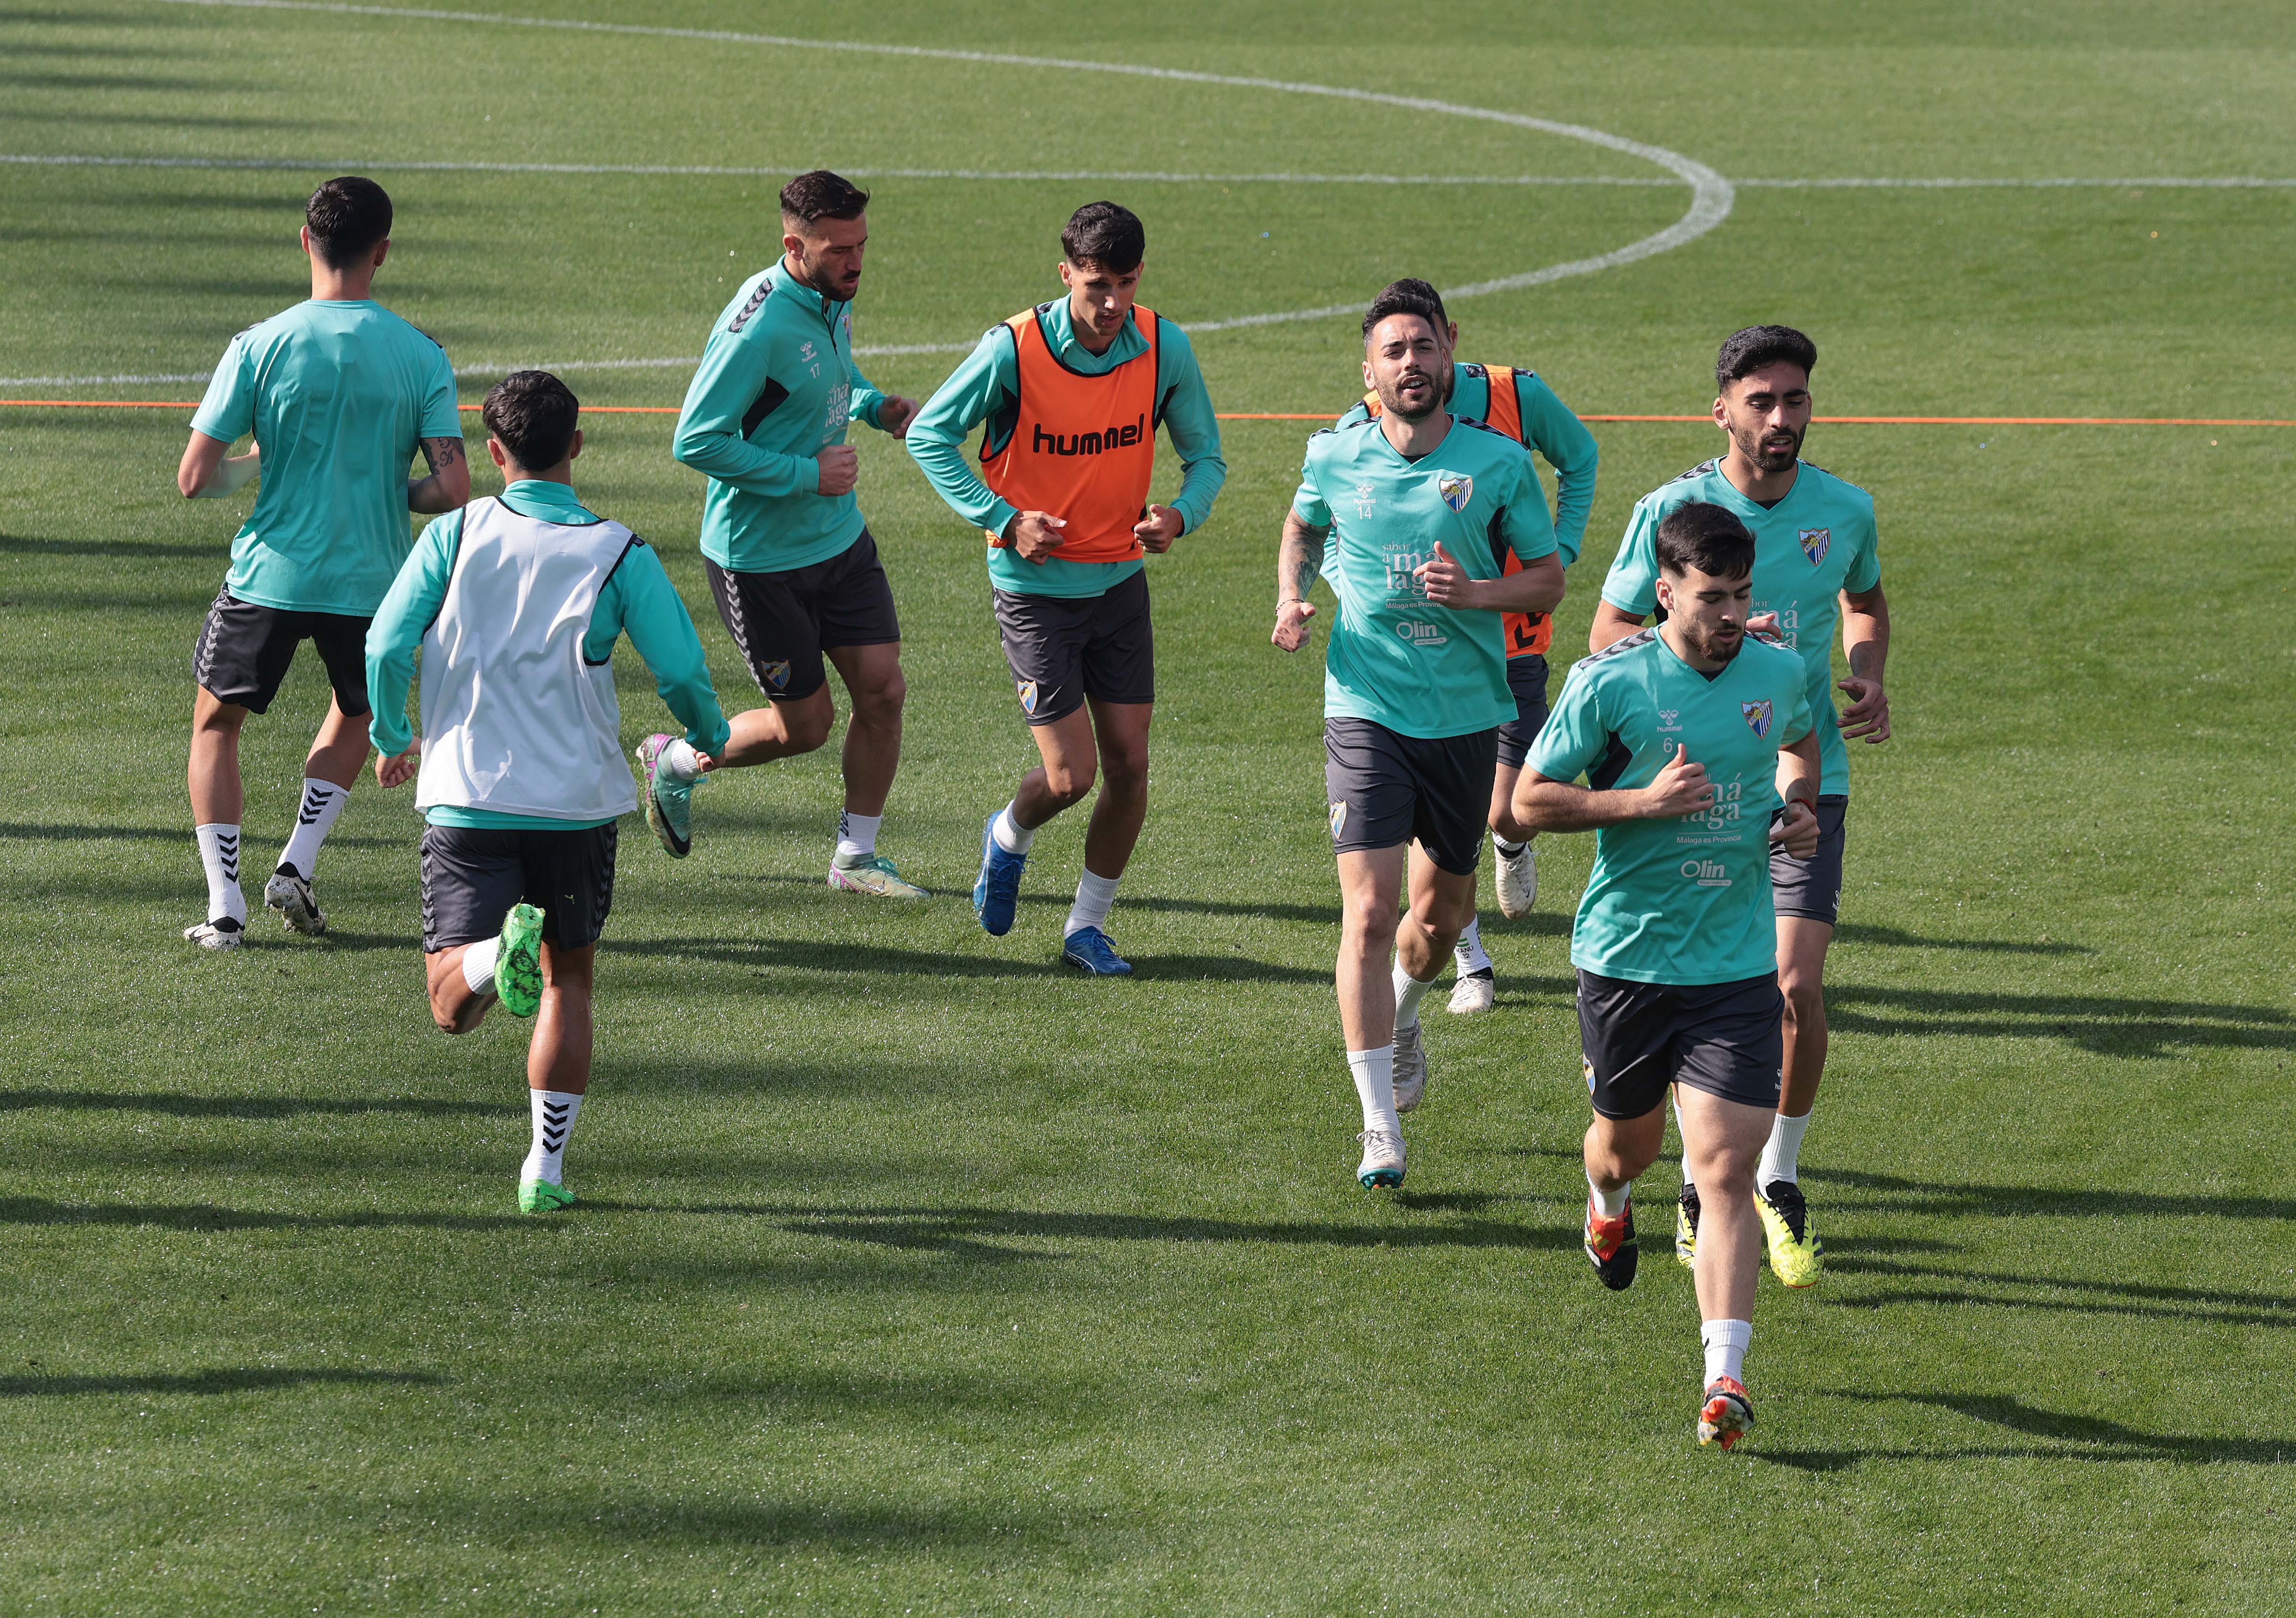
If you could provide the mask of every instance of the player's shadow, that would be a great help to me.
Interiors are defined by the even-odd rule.
[[[414,1115],[440,1117],[523,1115],[521,1107],[509,1104],[413,1097],[321,1098],[317,1097],[227,1095],[204,1096],[164,1092],[29,1089],[0,1090],[0,1113],[53,1109],[79,1111],[151,1113],[185,1118],[216,1117],[252,1121],[269,1121],[304,1116]]]
[[[174,557],[221,560],[227,555],[228,546],[210,543],[197,544],[114,540],[71,540],[28,535],[0,534],[0,553],[62,557],[101,557],[133,560]]]
[[[1802,1177],[1869,1193],[1846,1203],[1858,1211],[1906,1213],[1939,1217],[2122,1217],[2137,1220],[2177,1217],[2244,1219],[2280,1222],[2296,1220],[2296,1197],[2135,1192],[2090,1185],[2065,1188],[1943,1182],[1855,1170],[1804,1166]]]
[[[191,841],[186,827],[119,826],[102,823],[66,824],[28,822],[0,822],[0,840],[20,840],[65,842],[139,841],[188,845]],[[328,838],[331,847],[413,848],[414,838],[382,838],[335,835]]]
[[[2296,1438],[2206,1437],[2150,1433],[2108,1419],[2042,1409],[2013,1395],[1880,1393],[1844,1391],[1832,1396],[1868,1403],[1907,1403],[1943,1410],[2025,1438],[2028,1442],[1923,1448],[1911,1446],[1826,1450],[1776,1450],[1751,1446],[1743,1452],[1756,1459],[1811,1472],[1840,1472],[1868,1460],[1898,1459],[1929,1461],[1990,1459],[2069,1460],[2089,1462],[2166,1462],[2190,1467],[2235,1463],[2272,1467],[2296,1463]]]
[[[1893,1287],[1860,1296],[1827,1298],[1829,1307],[1870,1311],[1912,1304],[1972,1305],[2128,1317],[2193,1323],[2296,1328],[2296,1297],[2261,1292],[2177,1287],[1963,1270],[1852,1254],[1828,1254],[1828,1272],[1953,1283],[1948,1287]],[[1971,1287],[2011,1289],[2008,1295]]]
[[[253,1230],[328,1230],[398,1228],[448,1230],[488,1230],[537,1228],[534,1221],[524,1216],[415,1213],[361,1210],[316,1215],[226,1208],[209,1204],[77,1204],[35,1197],[0,1197],[0,1225],[89,1225],[204,1232]]]
[[[1151,912],[1230,916],[1291,921],[1319,926],[1338,927],[1342,916],[1339,906],[1279,903],[1259,903],[1189,899],[1127,893],[1120,896],[1120,908]],[[1055,893],[1021,895],[1020,903],[1033,907],[1067,910],[1071,899]]]
[[[1021,978],[1047,980],[1077,976],[1051,959],[1016,960],[954,952],[927,951],[806,939],[766,938],[735,942],[699,938],[660,938],[612,943],[613,954],[702,960],[790,974],[783,985],[791,993],[814,991],[819,974],[855,974],[897,977],[913,984],[934,978]],[[1133,958],[1136,975],[1143,979],[1329,983],[1329,970],[1283,966],[1244,957],[1146,953]]]
[[[1867,923],[1844,923],[1836,927],[1835,942],[1860,945],[1934,949],[1995,953],[2046,955],[2094,954],[2090,946],[2064,942],[1974,939],[1922,936],[1893,927]]]
[[[184,1373],[158,1373],[140,1375],[0,1375],[0,1398],[62,1397],[92,1394],[209,1395],[277,1390],[308,1385],[441,1385],[447,1379],[437,1373],[326,1368],[276,1368],[234,1367]]]
[[[1939,991],[1846,984],[1827,985],[1828,1020],[1836,1031],[1886,1037],[2000,1037],[2028,1039],[2056,1037],[2092,1055],[2161,1059],[2187,1048],[2296,1050],[2296,1015],[2280,1007],[2096,996],[2013,994],[1976,991]]]

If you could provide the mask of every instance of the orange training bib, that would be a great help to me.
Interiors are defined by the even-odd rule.
[[[1132,528],[1144,515],[1152,472],[1159,323],[1153,311],[1136,304],[1133,318],[1148,345],[1145,352],[1096,377],[1076,372],[1059,361],[1044,335],[1037,309],[1024,311],[1005,322],[1014,336],[1019,388],[1018,415],[1006,443],[993,450],[985,435],[980,452],[983,482],[1001,498],[1020,511],[1042,511],[1066,520],[1059,560],[1111,563],[1140,558],[1144,551]],[[1010,542],[989,533],[988,543],[1001,547]]]

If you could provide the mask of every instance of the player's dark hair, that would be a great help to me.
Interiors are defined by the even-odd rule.
[[[488,433],[500,442],[512,462],[523,470],[538,471],[553,468],[567,458],[578,426],[578,401],[569,387],[554,374],[535,369],[512,372],[486,394],[481,416]]]
[[[1679,576],[1692,570],[1723,578],[1750,577],[1755,563],[1756,538],[1737,516],[1721,505],[1707,503],[1688,503],[1671,511],[1659,524],[1654,549],[1660,570]]]
[[[1718,391],[1726,392],[1730,384],[1774,364],[1791,363],[1808,373],[1814,371],[1817,355],[1814,342],[1799,330],[1781,325],[1762,325],[1739,330],[1725,340],[1719,351],[1716,367]]]
[[[845,221],[860,218],[869,201],[869,195],[831,170],[813,170],[795,176],[779,193],[780,210],[784,219],[809,225],[824,217]]]
[[[1109,200],[1089,202],[1075,211],[1061,233],[1064,259],[1073,267],[1094,266],[1111,274],[1125,274],[1137,268],[1144,258],[1145,233],[1142,222],[1132,211]]]
[[[306,218],[315,249],[330,267],[340,270],[350,267],[368,257],[375,246],[389,237],[393,219],[392,205],[387,192],[375,182],[361,176],[340,176],[324,183],[307,201]]]
[[[1398,315],[1416,315],[1429,322],[1439,342],[1442,340],[1448,323],[1439,295],[1430,283],[1417,279],[1405,279],[1390,283],[1375,297],[1364,317],[1362,331],[1367,344],[1374,329],[1383,320]]]

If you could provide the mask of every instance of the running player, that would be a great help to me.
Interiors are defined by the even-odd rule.
[[[208,950],[241,944],[248,910],[239,878],[242,789],[237,747],[246,716],[266,712],[301,641],[312,641],[328,672],[332,704],[306,758],[297,825],[263,894],[291,929],[316,936],[328,925],[312,890],[316,857],[368,756],[363,647],[369,620],[409,550],[408,511],[442,513],[462,506],[470,490],[452,371],[440,345],[370,298],[371,284],[390,248],[391,201],[373,180],[348,176],[329,180],[308,198],[300,243],[309,261],[311,299],[250,327],[231,340],[194,418],[176,481],[186,498],[224,498],[259,477],[259,494],[232,544],[232,564],[193,650],[196,691],[187,783],[209,895],[206,919],[184,935]],[[430,470],[420,480],[406,476],[418,445]],[[252,431],[255,445],[245,456],[228,456],[233,443]]]
[[[780,192],[783,257],[743,284],[718,318],[683,406],[672,453],[708,478],[701,547],[718,612],[769,705],[734,715],[726,751],[704,756],[682,740],[657,733],[640,747],[649,821],[668,853],[682,859],[691,851],[690,790],[706,772],[812,752],[824,745],[835,722],[823,659],[836,667],[852,708],[841,758],[845,797],[826,881],[833,888],[879,896],[924,898],[877,847],[877,835],[898,763],[906,691],[894,597],[855,495],[858,458],[845,438],[853,420],[900,437],[916,411],[914,401],[880,392],[852,364],[849,307],[861,280],[869,196],[834,174],[819,169],[796,176]]]
[[[1753,602],[1757,632],[1769,626],[1804,659],[1824,770],[1817,804],[1822,841],[1813,862],[1774,861],[1777,970],[1784,998],[1785,1079],[1778,1113],[1758,1173],[1757,1192],[1772,1269],[1790,1287],[1813,1284],[1822,1271],[1822,1246],[1798,1181],[1798,1155],[1823,1072],[1828,1041],[1821,977],[1839,912],[1849,782],[1845,737],[1879,744],[1891,733],[1883,674],[1890,635],[1871,495],[1798,457],[1812,410],[1809,377],[1817,355],[1810,339],[1789,327],[1759,326],[1734,332],[1718,352],[1714,420],[1730,436],[1727,452],[1661,486],[1637,503],[1598,604],[1589,641],[1595,650],[1635,633],[1657,605],[1654,535],[1666,513],[1686,502],[1710,502],[1735,513],[1757,536]],[[1677,1255],[1687,1264],[1694,1253],[1701,1206],[1697,1186],[1685,1177],[1677,1219]],[[1838,613],[1849,674],[1839,685],[1850,700],[1837,716],[1831,699],[1831,642]]]
[[[562,1158],[591,1074],[593,956],[612,899],[618,817],[638,805],[634,780],[622,757],[611,651],[626,631],[693,747],[714,755],[728,734],[692,622],[655,553],[627,528],[587,511],[570,486],[570,462],[582,448],[576,396],[552,374],[516,372],[489,392],[483,406],[489,453],[507,480],[504,493],[430,524],[389,592],[369,633],[366,664],[378,780],[389,789],[420,772],[416,800],[428,822],[422,842],[422,896],[429,994],[435,1022],[451,1034],[474,1030],[497,998],[513,1017],[539,1017],[527,1058],[532,1132],[518,1194],[521,1211],[536,1214],[569,1205]],[[408,726],[405,709],[419,650],[423,743]]]
[[[1535,450],[1555,470],[1557,488],[1554,520],[1555,544],[1566,568],[1578,559],[1600,462],[1598,446],[1583,423],[1534,372],[1453,361],[1446,379],[1446,405],[1461,419],[1487,424]],[[1498,759],[1488,816],[1495,857],[1495,887],[1502,913],[1513,920],[1529,913],[1538,889],[1533,832],[1513,821],[1512,792],[1528,748],[1547,714],[1548,663],[1553,627],[1551,614],[1508,614],[1504,627],[1509,685],[1516,705],[1516,716],[1500,727]],[[1471,919],[1454,950],[1457,977],[1447,1009],[1472,1015],[1490,1009],[1496,1001],[1495,971],[1480,936],[1480,919]],[[1447,360],[1456,354],[1458,334],[1433,286],[1423,280],[1393,282],[1390,293],[1414,295],[1444,333]],[[1382,409],[1375,392],[1341,418],[1341,425]],[[1502,562],[1510,572],[1522,565],[1511,552]]]
[[[1753,1419],[1742,1375],[1761,1254],[1752,1197],[1755,1165],[1778,1102],[1782,1050],[1770,888],[1773,852],[1805,862],[1816,848],[1819,754],[1800,658],[1745,635],[1757,541],[1734,513],[1714,503],[1690,503],[1668,513],[1652,535],[1663,620],[1574,665],[1554,712],[1532,747],[1513,804],[1518,820],[1544,831],[1597,830],[1597,856],[1574,922],[1571,958],[1578,971],[1579,1020],[1594,1116],[1583,1148],[1589,1190],[1584,1247],[1603,1285],[1620,1291],[1633,1282],[1638,1260],[1630,1189],[1663,1143],[1667,1090],[1677,1094],[1686,1172],[1716,1195],[1693,1266],[1706,1362],[1697,1437],[1728,1448]]]
[[[1135,301],[1145,251],[1144,227],[1131,211],[1104,200],[1078,208],[1063,230],[1060,274],[1068,296],[1017,314],[993,329],[928,402],[908,434],[909,449],[942,499],[984,534],[994,606],[1019,699],[1043,761],[987,825],[973,903],[985,930],[1000,936],[1012,927],[1028,852],[1036,831],[1103,781],[1087,830],[1083,871],[1063,928],[1062,960],[1095,977],[1129,974],[1106,932],[1107,915],[1147,814],[1148,735],[1153,704],[1153,645],[1144,554],[1162,553],[1204,522],[1226,477],[1216,419],[1190,344],[1181,330]],[[1170,507],[1149,501],[1156,429],[1161,424],[1184,464],[1182,486]],[[985,422],[979,477],[964,463],[964,438]]]
[[[1501,633],[1505,614],[1551,612],[1565,586],[1543,489],[1521,442],[1443,410],[1443,328],[1417,298],[1389,289],[1373,302],[1364,322],[1364,380],[1381,398],[1381,414],[1312,436],[1283,536],[1273,643],[1289,652],[1304,646],[1315,608],[1306,597],[1319,573],[1329,578],[1340,601],[1326,657],[1324,731],[1329,821],[1344,903],[1336,977],[1341,1023],[1364,1121],[1358,1181],[1365,1188],[1400,1186],[1406,1164],[1398,1114],[1417,1105],[1428,1081],[1418,1009],[1472,912],[1499,728],[1513,714]],[[1409,913],[1398,928],[1398,904],[1408,870]],[[1509,552],[1524,565],[1509,573],[1499,560]]]

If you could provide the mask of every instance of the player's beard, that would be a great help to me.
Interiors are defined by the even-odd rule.
[[[1749,430],[1732,428],[1733,439],[1741,455],[1759,470],[1766,474],[1783,471],[1795,464],[1808,428],[1771,429],[1766,423]],[[1767,441],[1775,437],[1791,437],[1791,445],[1775,445]]]
[[[1415,422],[1425,420],[1442,409],[1445,402],[1445,391],[1439,378],[1427,372],[1413,371],[1398,377],[1394,384],[1382,384],[1377,387],[1383,411],[1404,421]],[[1400,383],[1413,378],[1423,379],[1429,385],[1426,394],[1427,403],[1423,408],[1414,410],[1406,407],[1402,401]]]
[[[1721,625],[1704,625],[1686,620],[1683,624],[1683,638],[1702,659],[1725,665],[1734,658],[1744,643],[1742,625],[1733,625],[1726,630]]]

